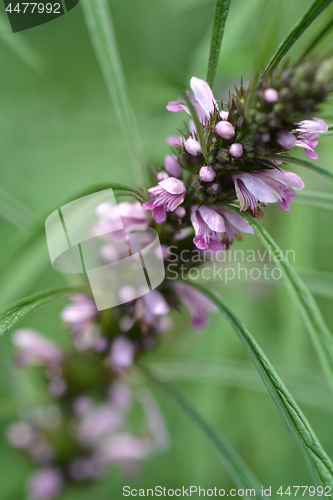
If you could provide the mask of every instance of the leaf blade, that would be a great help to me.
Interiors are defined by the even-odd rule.
[[[65,287],[52,289],[37,293],[14,302],[0,309],[0,335],[2,335],[13,329],[18,324],[29,315],[45,305],[56,300],[78,292],[84,292],[89,293],[89,287],[85,286],[79,286],[75,287]]]
[[[195,286],[212,301],[229,322],[245,347],[256,367],[273,400],[276,404],[282,415],[288,428],[299,446],[308,464],[309,468],[317,486],[333,486],[333,464],[321,445],[305,416],[289,392],[266,356],[247,329],[221,299],[201,286]]]
[[[146,374],[148,378],[163,389],[197,424],[210,440],[217,450],[220,457],[225,466],[236,485],[240,488],[251,488],[256,490],[256,496],[262,498],[261,493],[261,484],[248,467],[238,455],[222,437],[197,411],[181,394],[168,384],[162,381],[153,374],[151,370],[146,367],[140,366],[141,370]]]
[[[218,63],[225,26],[229,11],[231,0],[216,0],[213,27],[210,48],[209,60],[208,64],[207,75],[206,79],[211,88],[213,88],[216,76],[217,69]]]
[[[236,213],[240,214],[254,229],[264,245],[273,255],[277,257],[276,262],[277,266],[281,269],[288,287],[300,311],[303,320],[312,340],[327,379],[333,390],[333,337],[326,324],[316,303],[307,287],[291,266],[276,243],[266,230],[261,226],[257,220],[252,218],[249,214],[232,209]]]
[[[308,10],[305,14],[298,22],[280,45],[275,53],[272,57],[264,71],[265,73],[274,69],[296,41],[318,16],[321,13],[328,7],[332,0],[315,0]]]
[[[125,79],[117,45],[111,14],[106,0],[83,0],[82,5],[86,21],[94,49],[104,77],[107,89],[126,138],[133,168],[134,179],[138,182],[140,186],[145,186],[144,165],[144,157],[136,120],[128,98]]]

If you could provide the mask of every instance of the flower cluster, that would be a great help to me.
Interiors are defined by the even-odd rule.
[[[253,233],[252,227],[241,215],[244,210],[257,219],[263,216],[262,207],[275,202],[288,211],[296,190],[304,188],[300,176],[281,168],[290,150],[299,147],[312,159],[318,158],[315,151],[319,134],[328,130],[324,120],[315,117],[319,104],[332,92],[332,62],[314,60],[285,66],[245,88],[241,85],[227,103],[216,101],[208,84],[194,76],[191,80],[192,96],[188,91],[185,98],[170,102],[166,108],[172,112],[185,111],[192,117],[182,136],[169,137],[168,142],[174,150],[164,158],[162,170],[152,173],[155,186],[147,189],[151,199],[143,203],[120,202],[116,213],[110,204],[104,203],[97,207],[98,224],[91,228],[91,235],[101,238],[100,256],[105,265],[128,257],[128,240],[134,231],[137,250],[146,246],[146,232],[138,229],[154,227],[158,230],[167,277],[159,287],[138,298],[133,288],[127,284],[118,291],[122,304],[99,312],[91,295],[81,294],[73,295],[61,314],[61,318],[72,334],[72,348],[64,352],[53,342],[34,331],[18,330],[13,340],[17,347],[16,364],[21,367],[34,364],[41,365],[43,377],[51,401],[39,413],[12,425],[8,431],[8,439],[13,446],[23,449],[39,467],[28,481],[28,496],[34,500],[53,500],[59,496],[67,484],[94,480],[104,475],[112,463],[127,470],[155,451],[166,447],[167,437],[161,416],[153,399],[146,394],[140,401],[147,419],[140,435],[131,432],[127,417],[134,403],[135,395],[123,380],[138,357],[156,346],[162,333],[171,327],[170,312],[183,305],[189,311],[192,328],[199,328],[207,323],[209,312],[217,310],[215,305],[196,288],[180,280],[173,280],[168,274],[169,248],[177,248],[172,257],[185,250],[190,256],[199,250],[203,261],[207,251],[214,253],[230,248],[235,238],[242,239],[242,233]],[[201,260],[188,258],[185,266],[187,270],[199,265]],[[119,215],[124,229],[118,230]]]
[[[292,172],[282,169],[281,165],[292,148],[302,148],[311,159],[318,159],[315,151],[320,133],[326,132],[328,127],[322,119],[313,116],[318,110],[318,106],[332,91],[332,62],[311,60],[290,66],[286,64],[279,70],[264,76],[257,82],[253,82],[247,90],[241,85],[227,103],[216,101],[209,86],[206,82],[195,77],[191,79],[192,96],[188,91],[185,98],[169,102],[166,108],[172,112],[185,111],[192,117],[182,136],[169,137],[168,142],[174,149],[173,153],[165,157],[162,170],[156,173],[157,186],[148,189],[148,194],[155,198],[141,205],[146,210],[151,210],[156,223],[164,222],[173,231],[194,227],[193,243],[197,248],[214,252],[229,248],[235,237],[240,238],[240,232],[252,232],[251,228],[234,208],[245,211],[255,218],[261,218],[264,214],[261,208],[277,201],[284,210],[289,210],[295,195],[295,190],[302,189],[304,185],[300,177]],[[173,213],[167,219],[167,212]]]
[[[204,326],[208,320],[208,313],[217,309],[204,295],[190,285],[178,282],[163,284],[159,289],[135,299],[131,288],[128,284],[118,291],[124,303],[112,309],[98,311],[92,296],[85,294],[77,294],[70,297],[70,303],[61,311],[61,320],[71,333],[73,346],[65,353],[51,340],[32,330],[22,329],[15,332],[13,340],[17,350],[15,361],[17,367],[40,365],[50,401],[35,413],[29,413],[25,419],[10,426],[7,435],[9,442],[26,453],[39,466],[27,482],[28,497],[34,500],[53,500],[60,496],[66,485],[96,480],[107,473],[110,465],[117,465],[129,473],[142,460],[167,446],[168,439],[163,420],[154,399],[148,393],[138,398],[125,381],[126,375],[142,352],[154,348],[161,332],[170,328],[171,320],[169,315],[171,308],[183,303],[190,313],[191,324],[195,329]],[[126,245],[115,225],[115,213],[111,205],[105,203],[97,207],[98,225],[110,232],[102,240],[100,251],[103,260],[106,264],[126,257]],[[117,208],[127,232],[151,225],[153,221],[138,203],[122,202]],[[139,436],[131,432],[128,417],[137,397],[147,420]],[[137,233],[138,245],[145,246],[145,233]],[[90,232],[100,234],[97,227],[92,227]],[[169,255],[164,247],[165,256]]]
[[[63,353],[56,344],[37,332],[26,329],[16,330],[13,343],[19,348],[15,359],[17,366],[38,365],[42,368],[42,377],[47,385],[50,401],[28,415],[26,419],[12,424],[7,431],[7,438],[12,445],[23,450],[38,466],[27,483],[28,497],[34,500],[49,500],[58,498],[68,483],[80,483],[95,480],[105,475],[111,465],[117,465],[127,472],[131,472],[139,462],[159,450],[165,449],[168,440],[162,417],[156,404],[150,393],[137,394],[118,378],[133,364],[134,354],[133,344],[123,336],[116,336],[111,343],[98,333],[99,327],[93,322],[97,312],[91,299],[87,296],[73,296],[72,303],[63,310],[62,317],[68,322],[80,352],[73,348]],[[145,417],[145,423],[139,435],[130,430],[128,416],[137,398]],[[92,334],[92,325],[96,331]]]

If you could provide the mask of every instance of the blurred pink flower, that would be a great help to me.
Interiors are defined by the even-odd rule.
[[[208,316],[209,312],[217,312],[218,310],[214,303],[209,300],[206,296],[193,287],[183,282],[177,281],[173,283],[173,287],[178,296],[180,300],[185,306],[188,310],[190,314],[191,320],[191,326],[194,328],[199,328],[206,325],[208,322]]]
[[[60,472],[57,468],[51,467],[46,467],[38,470],[31,476],[27,485],[28,495],[31,500],[52,500],[60,496],[62,492],[64,484],[62,476]]]
[[[13,342],[19,350],[15,358],[17,365],[22,366],[32,364],[41,364],[45,365],[52,364],[59,364],[62,360],[62,354],[60,350],[53,341],[50,340],[38,333],[29,329],[18,329],[13,336]]]

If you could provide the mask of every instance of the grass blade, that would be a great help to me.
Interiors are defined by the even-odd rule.
[[[281,156],[283,155],[279,156],[279,160],[280,160],[286,163],[291,163],[302,166],[317,173],[317,174],[321,175],[332,182],[333,180],[333,172],[330,171],[308,160],[306,160],[291,156]],[[268,156],[265,158],[270,159],[276,159],[276,155],[275,157]]]
[[[214,363],[213,360],[207,360],[193,361],[193,359],[180,359],[177,357],[156,362],[148,362],[148,368],[154,371],[155,376],[161,378],[166,382],[205,384],[210,384],[215,386],[230,387],[260,393],[266,393],[266,389],[251,361],[246,361],[235,359],[224,358],[220,363]],[[302,371],[295,370],[285,366],[282,366],[277,369],[283,376],[282,378],[287,381],[287,385],[296,396],[297,400],[306,406],[332,415],[333,411],[333,403],[329,389],[324,381],[322,381],[321,373],[312,370]]]
[[[43,306],[46,305],[55,300],[65,297],[74,293],[82,292],[89,292],[90,288],[86,286],[82,286],[78,287],[66,287],[47,290],[24,298],[10,304],[0,309],[0,335],[7,333],[28,316]]]
[[[333,17],[321,30],[318,34],[307,46],[302,52],[296,61],[300,61],[306,57],[329,33],[333,27]]]
[[[265,72],[272,71],[286,54],[292,46],[303,33],[311,24],[317,17],[323,11],[331,4],[332,0],[315,0],[314,2],[306,13],[294,27],[290,33],[280,45],[268,64],[264,71]]]
[[[333,337],[326,324],[317,305],[310,292],[283,254],[283,253],[276,243],[266,230],[262,227],[258,221],[245,212],[241,212],[241,216],[253,227],[263,244],[276,258],[276,265],[282,270],[285,280],[293,298],[300,311],[303,320],[312,340],[327,379],[333,390]],[[236,209],[232,209],[236,212],[239,213]]]
[[[231,0],[216,0],[213,28],[211,40],[209,60],[208,65],[207,76],[206,80],[212,89],[215,81],[219,57],[226,22],[229,11]]]
[[[333,210],[333,194],[322,192],[301,191],[297,193],[293,203],[320,208],[326,210]]]
[[[218,298],[214,294],[201,287],[197,288],[203,293],[214,303],[229,322],[242,342],[253,361],[259,373],[271,396],[281,413],[289,430],[299,446],[306,460],[316,486],[333,486],[333,465],[330,459],[324,450],[305,416],[289,392],[266,356],[254,339],[245,327],[229,308]]]
[[[248,467],[238,455],[221,436],[196,410],[181,394],[168,384],[160,380],[149,370],[145,367],[140,366],[141,370],[157,385],[163,389],[193,420],[197,424],[210,440],[217,450],[220,457],[225,467],[236,485],[240,488],[251,488],[256,490],[256,496],[262,498],[261,493],[261,484]]]
[[[127,140],[133,168],[134,179],[140,186],[144,187],[145,183],[144,170],[144,158],[136,120],[128,99],[124,75],[119,54],[110,11],[106,0],[82,0],[82,4],[86,20],[95,52],[103,73],[106,85],[124,133]]]

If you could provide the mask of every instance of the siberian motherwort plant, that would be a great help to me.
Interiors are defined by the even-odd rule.
[[[207,323],[209,311],[219,311],[226,315],[254,361],[267,387],[308,461],[316,485],[333,485],[333,466],[314,434],[309,424],[267,359],[245,328],[227,307],[210,293],[168,275],[169,247],[179,254],[178,265],[185,264],[188,271],[197,266],[208,256],[228,250],[236,238],[242,240],[242,233],[252,233],[259,228],[264,243],[275,250],[275,243],[256,221],[264,216],[263,208],[277,201],[283,210],[289,210],[295,195],[304,185],[300,177],[287,169],[288,161],[294,162],[291,151],[300,147],[312,161],[318,158],[315,150],[320,134],[327,132],[328,126],[319,116],[320,106],[333,91],[333,59],[314,56],[272,67],[246,86],[242,82],[227,102],[216,100],[207,81],[194,77],[189,81],[193,94],[187,91],[182,98],[168,103],[167,109],[172,112],[185,111],[190,117],[181,134],[167,138],[172,150],[164,159],[162,168],[152,170],[148,195],[122,186],[136,201],[119,203],[118,209],[125,231],[136,234],[138,247],[146,245],[143,229],[153,227],[158,231],[166,270],[166,280],[156,289],[138,299],[129,285],[119,290],[122,305],[99,312],[89,292],[71,295],[70,302],[62,312],[61,318],[72,334],[72,347],[63,353],[56,344],[34,331],[23,329],[16,331],[13,338],[17,348],[16,363],[19,367],[35,364],[42,366],[41,375],[49,393],[49,402],[38,415],[30,411],[29,418],[10,425],[7,436],[11,444],[25,451],[38,466],[26,485],[30,500],[50,500],[59,498],[66,485],[96,480],[106,474],[109,466],[115,463],[127,472],[149,455],[167,446],[167,434],[157,405],[148,393],[140,397],[128,386],[126,376],[135,362],[147,351],[156,347],[161,334],[171,327],[170,312],[184,305],[190,313],[191,326],[198,329]],[[328,376],[332,376],[332,341],[310,294],[284,261],[281,266],[285,270]],[[106,264],[125,258],[127,249],[115,232],[113,206],[104,203],[97,208],[98,226],[109,233],[101,247],[101,257]],[[229,455],[216,437],[215,444],[230,461],[230,469],[237,484],[257,487],[258,483],[238,457]],[[145,416],[141,432],[134,433],[126,418],[137,397]],[[15,316],[23,304],[16,303],[0,316],[12,325],[20,321]],[[229,3],[217,1],[215,27],[221,42],[224,24],[219,25],[219,11]],[[184,249],[189,256],[200,253],[200,258],[180,260]],[[304,429],[312,440],[303,440]],[[98,8],[88,3],[95,12],[98,20]],[[317,15],[323,2],[318,1]]]

